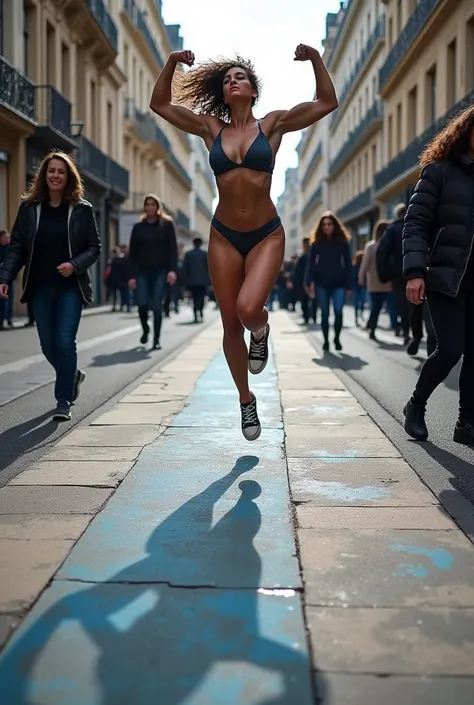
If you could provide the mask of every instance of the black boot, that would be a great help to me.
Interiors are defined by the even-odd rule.
[[[143,330],[142,337],[141,335],[140,342],[142,344],[147,344],[150,330],[148,323],[148,310],[145,308],[139,308],[138,311],[140,320]]]
[[[465,445],[474,447],[474,423],[464,422],[459,419],[454,430],[453,441]]]
[[[413,404],[410,399],[406,405],[403,411],[405,418],[404,429],[413,439],[421,441],[427,440],[428,436],[428,430],[425,421],[425,407]]]
[[[158,350],[156,349],[161,349],[160,340],[161,329],[162,323],[162,316],[161,312],[156,311],[154,314],[154,336],[153,349]]]

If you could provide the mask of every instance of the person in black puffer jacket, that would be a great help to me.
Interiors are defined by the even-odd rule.
[[[428,399],[437,387],[446,377],[462,356],[463,360],[459,380],[460,403],[459,416],[454,432],[453,441],[474,446],[474,194],[474,105],[452,119],[445,128],[427,147],[421,157],[422,172],[409,203],[403,234],[403,271],[407,282],[407,297],[412,303],[420,305],[426,297],[437,341],[436,349],[423,365],[414,393],[404,409],[406,432],[416,440],[426,440],[428,433],[425,421],[425,410]]]
[[[336,350],[342,350],[340,339],[343,323],[343,309],[347,291],[351,290],[352,278],[352,263],[349,245],[350,235],[336,216],[328,210],[321,217],[315,229],[312,245],[308,257],[305,278],[305,283],[310,289],[311,297],[316,296],[321,312],[324,341],[323,351],[329,350],[329,316],[331,298],[334,310],[334,342]]]

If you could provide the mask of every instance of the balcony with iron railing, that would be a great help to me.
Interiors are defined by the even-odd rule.
[[[206,204],[203,200],[203,199],[196,195],[196,207],[200,209],[209,221],[211,221],[213,215],[211,210]]]
[[[329,59],[329,63],[331,66],[331,62],[335,56],[341,42],[342,35],[343,35],[347,20],[348,14],[350,10],[353,0],[342,0],[341,7],[344,11],[343,17],[339,25],[334,41]]]
[[[383,116],[383,107],[381,101],[376,100],[357,127],[350,132],[344,144],[334,159],[330,164],[330,177],[333,178],[344,166],[371,132],[375,126],[382,124]]]
[[[385,37],[385,16],[381,16],[362,51],[350,76],[346,81],[342,90],[338,95],[339,108],[331,115],[331,126],[335,126],[344,113],[346,100],[353,90],[368,63],[378,47],[382,44]]]
[[[140,33],[146,45],[151,52],[157,63],[160,69],[164,66],[164,61],[159,48],[150,30],[142,12],[137,5],[135,0],[124,0],[124,11],[137,31]]]
[[[70,101],[51,85],[42,85],[35,88],[35,113],[37,125],[34,135],[29,139],[34,143],[36,143],[45,149],[62,149],[69,151],[77,147],[77,143],[71,132],[71,121],[72,107]]]
[[[171,152],[169,156],[169,160],[176,170],[180,175],[182,179],[186,184],[190,191],[192,187],[192,181],[188,173],[173,153]]]
[[[448,121],[464,109],[474,104],[474,89],[457,103],[442,116],[431,124],[404,149],[392,159],[375,176],[375,188],[376,192],[382,191],[393,182],[395,183],[406,175],[418,170],[419,157],[429,142],[443,129]]]
[[[116,53],[118,52],[118,30],[103,0],[86,0],[86,4],[94,17],[109,43]]]
[[[13,66],[2,56],[0,56],[0,104],[12,111],[30,123],[35,123],[35,84]]]
[[[307,216],[313,209],[317,205],[322,201],[322,187],[320,184],[315,190],[310,198],[306,204],[302,212],[302,219],[304,220]]]
[[[309,181],[313,173],[316,166],[322,157],[322,144],[323,143],[319,142],[312,157],[303,177],[301,183],[303,189]]]
[[[442,0],[419,0],[414,10],[396,42],[391,49],[386,59],[379,72],[379,88],[381,92],[392,75],[399,67],[404,59],[409,53],[411,48],[418,39],[421,32],[435,10]]]
[[[177,226],[180,226],[188,230],[190,230],[190,220],[188,216],[181,210],[178,208],[176,212],[175,222]]]
[[[369,187],[360,193],[354,198],[336,211],[338,216],[342,220],[349,220],[360,214],[362,214],[366,211],[370,210],[374,207],[372,189],[373,188]]]
[[[119,197],[123,200],[127,198],[129,193],[129,171],[102,152],[93,142],[82,136],[79,140],[79,148],[77,158],[78,166],[85,176],[101,186],[104,190],[108,190]]]

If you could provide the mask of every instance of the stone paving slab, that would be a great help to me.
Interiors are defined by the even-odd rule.
[[[144,405],[123,403],[118,405],[111,410],[106,412],[92,422],[90,424],[94,426],[111,425],[141,425],[160,424],[166,419],[175,414],[182,408],[183,404],[182,400],[178,399],[173,401],[156,402]]]
[[[75,541],[65,540],[36,541],[32,540],[16,540],[1,539],[0,544],[0,574],[3,578],[0,582],[0,613],[25,612],[36,599],[39,593],[55,574],[73,546]]]
[[[74,445],[68,446],[56,446],[43,457],[49,461],[56,461],[58,460],[67,462],[74,461],[81,461],[85,462],[92,461],[135,461],[143,449],[143,445],[137,446],[78,446]],[[122,437],[125,438],[122,426]]]
[[[344,459],[339,463],[333,459],[288,458],[288,469],[293,501],[299,503],[309,502],[313,505],[326,506],[412,506],[439,505],[438,500],[422,483],[405,461],[400,458],[360,458],[348,460]]]
[[[323,671],[342,671],[348,673],[441,675],[474,676],[474,609],[424,608],[319,608],[308,606],[306,612],[316,667]]]
[[[8,485],[0,489],[0,514],[31,515],[52,514],[92,514],[98,512],[113,491],[109,488],[62,487],[52,486],[48,487],[26,486],[21,487]]]
[[[333,374],[329,375],[321,371],[315,374],[307,375],[293,372],[284,374],[279,377],[279,386],[282,391],[299,390],[335,389],[344,389],[344,387],[337,377]]]
[[[0,614],[0,651],[4,645],[7,641],[10,636],[20,623],[21,619],[20,617],[16,615]]]
[[[306,404],[311,400],[319,400],[322,398],[343,398],[350,399],[353,397],[347,389],[312,389],[310,390],[282,390],[281,395],[282,403],[285,408],[288,406],[302,406]]]
[[[163,428],[156,424],[150,425],[127,425],[126,434],[121,426],[106,426],[99,428],[95,426],[86,426],[77,428],[57,443],[56,447],[69,446],[92,447],[97,446],[102,447],[106,446],[115,448],[126,447],[141,447],[156,440],[163,430]]]
[[[352,437],[347,439],[343,436],[332,434],[332,427],[327,427],[325,438],[315,439],[312,434],[313,426],[291,425],[285,422],[286,442],[286,449],[288,458],[335,458],[340,459],[369,458],[400,457],[399,452],[386,437],[368,438],[362,438]]]
[[[164,585],[81,585],[54,581],[6,647],[0,666],[0,679],[2,683],[2,705],[18,705],[29,702],[34,693],[35,702],[51,705],[102,705],[106,702],[116,705],[129,705],[137,703],[203,705],[214,703],[229,705],[260,705],[273,702],[282,705],[313,705],[312,688],[304,624],[299,596],[290,591],[280,594],[268,594],[236,590],[177,589]]]
[[[336,529],[312,530],[299,531],[299,544],[305,587],[305,600],[307,605],[339,606],[418,607],[474,607],[474,545],[459,531],[443,531],[405,530],[381,531]]]
[[[447,513],[442,509],[441,505],[426,507],[332,507],[311,506],[304,504],[296,507],[297,519],[300,529],[316,528],[381,529],[455,530],[456,526]]]
[[[117,487],[133,465],[135,461],[124,462],[110,461],[71,461],[67,463],[60,461],[44,461],[33,464],[28,470],[21,473],[8,483],[12,486],[39,485],[58,485],[63,486],[68,485],[98,487]]]
[[[7,514],[0,516],[0,539],[47,541],[52,540],[77,540],[85,530],[92,518],[90,514],[71,514],[63,515],[57,514],[49,516],[35,515]]]
[[[323,705],[447,705],[451,703],[455,705],[471,705],[474,701],[474,678],[427,677],[401,676],[380,677],[369,675],[355,675],[326,673],[315,675],[316,692],[321,693]]]
[[[317,406],[295,406],[286,407],[284,416],[286,426],[292,427],[297,426],[301,428],[303,433],[303,426],[311,426],[311,436],[317,445],[329,438],[330,439],[347,440],[350,444],[353,439],[385,439],[386,437],[378,426],[367,416],[348,417],[341,420],[331,420],[327,418],[321,419],[321,415],[317,412],[313,413]]]

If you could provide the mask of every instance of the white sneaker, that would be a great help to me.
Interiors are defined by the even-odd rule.
[[[251,374],[260,374],[265,368],[268,362],[269,353],[268,350],[268,339],[270,331],[270,325],[267,323],[263,337],[259,341],[255,340],[253,333],[251,333],[250,340],[248,360],[248,369]]]
[[[241,407],[241,417],[242,421],[241,424],[242,432],[247,441],[257,440],[261,433],[261,427],[257,412],[257,402],[255,397],[252,392],[252,401],[240,405]]]

